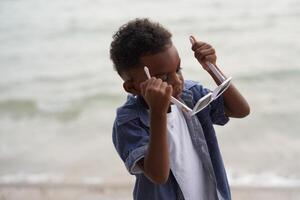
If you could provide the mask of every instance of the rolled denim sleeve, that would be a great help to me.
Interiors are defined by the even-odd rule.
[[[212,102],[211,105],[210,115],[213,123],[219,125],[224,125],[229,121],[229,117],[225,114],[224,100],[223,95],[220,95],[217,99]]]
[[[146,152],[148,148],[149,136],[147,129],[141,123],[138,119],[134,119],[122,124],[115,123],[113,129],[113,142],[116,149],[119,155],[123,161],[129,173],[134,175],[142,173],[142,170],[138,167],[137,163],[140,159],[144,157]]]

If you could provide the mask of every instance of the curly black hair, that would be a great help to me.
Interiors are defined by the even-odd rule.
[[[172,34],[158,23],[153,22],[146,18],[137,18],[127,23],[120,27],[118,31],[113,35],[113,40],[110,47],[110,57],[114,64],[114,68],[121,77],[124,72],[134,68],[138,67],[140,57],[157,53],[163,50],[167,45],[172,43],[171,40]]]

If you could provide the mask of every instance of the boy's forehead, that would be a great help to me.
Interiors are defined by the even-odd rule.
[[[143,80],[147,78],[145,73],[144,70],[144,66],[148,66],[151,76],[153,76],[161,74],[168,73],[172,71],[176,71],[178,67],[180,64],[180,59],[177,50],[174,45],[170,45],[160,52],[143,56],[140,59],[139,66],[128,71],[122,74],[123,81],[132,79],[137,80]]]
[[[141,57],[140,60],[140,64],[143,66],[147,66],[152,72],[157,74],[166,72],[166,70],[171,70],[173,67],[176,70],[180,62],[180,60],[177,49],[176,48],[174,45],[170,45],[162,51],[155,54],[147,55]]]

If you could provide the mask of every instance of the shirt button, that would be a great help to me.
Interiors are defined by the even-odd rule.
[[[204,146],[201,147],[202,152],[206,152],[206,150]]]

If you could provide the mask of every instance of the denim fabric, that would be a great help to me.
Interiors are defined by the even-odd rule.
[[[135,200],[175,200],[184,199],[182,193],[172,172],[172,170],[166,184],[155,184],[146,177],[135,163],[146,154],[149,141],[149,115],[143,99],[139,97],[128,95],[127,101],[122,107],[118,108],[116,117],[113,128],[113,142],[118,153],[125,164],[128,172],[136,176],[136,181],[133,194]],[[214,129],[213,124],[223,125],[227,123],[229,119],[224,112],[224,104],[223,97],[221,96],[200,112],[195,116],[191,116],[184,114],[194,147],[203,163],[204,169],[211,182],[214,187],[209,188],[215,195],[209,199],[230,200],[231,196],[226,174],[218,144]],[[185,81],[184,88],[180,100],[192,108],[198,100],[210,91],[205,89],[197,83],[192,81]]]

